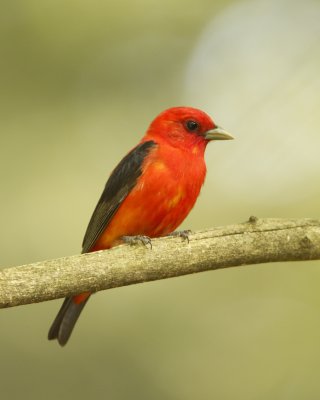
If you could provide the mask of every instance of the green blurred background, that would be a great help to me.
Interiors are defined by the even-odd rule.
[[[78,253],[86,226],[109,173],[122,156],[138,141],[152,119],[163,109],[178,105],[201,107],[237,137],[236,141],[209,145],[206,156],[208,171],[207,181],[197,205],[182,227],[197,230],[218,225],[245,221],[251,214],[261,217],[319,217],[320,125],[320,2],[291,0],[212,1],[208,0],[132,1],[13,0],[1,2],[0,9],[0,82],[1,266],[11,266]],[[47,332],[62,300],[1,310],[1,364],[0,399],[159,399],[163,400],[226,399],[320,399],[320,328],[319,261],[252,266],[218,271],[102,292],[92,297],[69,343],[64,349],[46,340]]]

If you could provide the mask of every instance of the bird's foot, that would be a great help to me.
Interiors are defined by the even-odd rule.
[[[131,245],[143,244],[145,246],[150,245],[150,249],[152,249],[152,245],[150,237],[141,235],[138,235],[134,236],[122,236],[121,239],[122,239],[124,243]]]
[[[179,237],[180,237],[184,240],[187,240],[188,244],[189,242],[189,235],[193,232],[190,230],[182,230],[180,231],[175,231],[169,234],[168,236]]]

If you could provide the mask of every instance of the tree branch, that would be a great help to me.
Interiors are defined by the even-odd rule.
[[[152,247],[121,245],[105,251],[68,257],[4,269],[0,271],[0,308],[39,302],[58,298],[87,291],[93,292],[122,286],[222,268],[272,262],[310,260],[320,259],[320,221],[308,219],[291,220],[281,219],[257,219],[251,216],[248,222],[241,224],[215,228],[210,230],[191,234],[189,243],[180,238],[168,237],[152,240]]]

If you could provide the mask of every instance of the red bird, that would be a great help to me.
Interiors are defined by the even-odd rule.
[[[171,233],[181,224],[195,204],[206,175],[206,167],[204,159],[205,149],[209,141],[233,139],[231,135],[216,125],[209,116],[200,110],[188,107],[176,107],[164,111],[153,121],[139,144],[127,154],[113,171],[106,184],[103,192],[94,211],[85,234],[82,247],[82,253],[91,252],[110,248],[133,236],[132,240],[140,240],[144,241]],[[61,346],[65,345],[83,308],[90,296],[88,292],[66,298],[51,327],[48,336],[49,340],[56,338]]]

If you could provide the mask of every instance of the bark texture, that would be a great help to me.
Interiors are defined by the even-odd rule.
[[[190,234],[189,242],[178,237],[167,237],[152,240],[152,249],[148,246],[136,246],[122,245],[109,250],[51,260],[15,267],[5,268],[0,271],[0,308],[40,302],[88,291],[93,292],[133,284],[223,268],[282,261],[295,261],[320,259],[320,221],[308,219],[289,220],[285,219],[258,219],[251,216],[248,222],[227,226]]]

